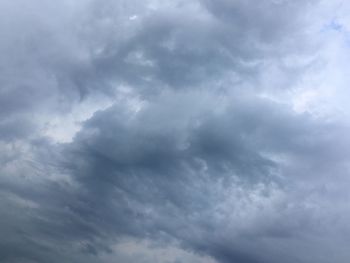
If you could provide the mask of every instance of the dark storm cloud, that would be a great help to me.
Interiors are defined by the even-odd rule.
[[[69,151],[69,160],[78,160],[66,163],[81,185],[87,192],[83,199],[92,206],[88,211],[72,208],[84,218],[89,215],[96,224],[100,217],[104,218],[106,227],[108,221],[117,222],[112,229],[120,234],[146,237],[150,236],[160,237],[165,234],[180,241],[185,246],[195,251],[207,253],[223,262],[277,262],[286,250],[273,252],[278,239],[301,237],[305,231],[313,235],[313,210],[306,207],[292,208],[301,197],[295,197],[295,200],[279,200],[279,204],[268,214],[264,215],[264,208],[258,209],[261,218],[246,229],[240,225],[220,229],[229,217],[234,222],[241,198],[235,200],[227,215],[222,216],[215,208],[228,201],[223,199],[226,191],[242,187],[247,193],[262,183],[264,187],[265,194],[260,198],[269,200],[275,189],[289,187],[286,181],[293,181],[300,176],[314,177],[310,171],[321,181],[330,172],[342,167],[346,149],[339,150],[340,145],[332,139],[313,134],[326,129],[328,135],[337,132],[315,122],[308,116],[299,116],[287,111],[280,111],[283,106],[267,103],[258,99],[249,101],[235,101],[237,105],[220,114],[192,115],[181,116],[181,121],[188,120],[180,125],[176,120],[179,116],[175,114],[178,105],[153,105],[129,119],[118,106],[97,114],[85,124],[83,131],[77,136]],[[264,152],[273,155],[283,154],[289,163],[284,167],[277,162],[265,157]],[[291,253],[289,261],[303,260],[303,255],[293,257]],[[250,246],[262,246],[257,252],[251,251]],[[268,246],[260,244],[265,238],[270,239]],[[288,174],[289,179],[278,179],[283,174]],[[163,116],[172,116],[174,120],[164,120]],[[240,209],[255,209],[253,204]],[[302,173],[306,167],[309,174],[291,174]],[[159,108],[163,108],[163,113],[159,114]],[[331,171],[324,170],[331,165]],[[325,168],[319,170],[319,165]]]
[[[347,262],[350,255],[345,244],[349,241],[343,233],[350,233],[347,223],[349,219],[347,180],[349,150],[348,127],[345,121],[294,112],[291,102],[277,102],[274,95],[286,92],[288,98],[312,64],[314,43],[309,35],[312,24],[308,19],[318,7],[316,1],[167,1],[84,1],[52,3],[45,1],[1,1],[0,80],[0,211],[0,261],[5,263],[36,262],[157,262],[154,256],[149,259],[137,254],[127,257],[130,249],[117,247],[130,237],[136,243],[146,240],[161,247],[177,247],[200,258],[208,256],[219,262],[259,263],[290,262]],[[67,143],[56,141],[44,132],[48,124],[66,116],[88,100],[94,102],[102,93],[112,102],[82,121],[81,130]],[[196,262],[192,259],[177,258],[181,254],[168,258],[160,258],[158,262]],[[156,250],[149,246],[150,255]]]
[[[277,163],[261,155],[268,149],[272,154],[281,152],[292,157],[296,154],[307,163],[312,159],[318,160],[326,152],[316,150],[321,146],[331,150],[340,146],[319,136],[315,145],[313,137],[308,139],[309,133],[322,129],[307,116],[298,116],[287,110],[281,112],[281,106],[256,99],[248,101],[236,100],[236,105],[220,113],[200,115],[206,110],[202,108],[191,112],[181,96],[172,96],[172,105],[164,97],[132,117],[119,105],[97,114],[87,122],[72,144],[65,146],[63,163],[60,167],[73,174],[79,186],[53,184],[46,186],[45,202],[41,201],[40,215],[47,219],[35,230],[48,239],[54,235],[56,243],[82,241],[85,253],[106,253],[110,244],[108,237],[134,236],[139,238],[172,239],[178,240],[187,249],[208,254],[223,262],[276,262],[286,252],[290,262],[303,259],[302,255],[293,257],[285,250],[273,252],[279,239],[291,240],[295,238],[302,242],[304,233],[313,234],[313,209],[304,207],[293,208],[299,199],[285,200],[282,193],[281,200],[274,200],[275,191],[288,186],[284,180],[276,178]],[[241,211],[248,214],[244,218],[247,224],[242,223],[239,215]],[[252,199],[256,190],[256,198],[263,200],[259,206]],[[28,192],[24,199],[39,200]],[[285,137],[275,138],[282,134],[293,139],[288,142]],[[270,197],[277,204],[269,208]],[[253,195],[246,200],[243,194]],[[333,166],[338,165],[336,161],[330,160]],[[252,247],[261,247],[255,253]],[[163,120],[167,116],[172,116],[171,120]],[[292,243],[290,250],[296,245]],[[205,107],[211,107],[209,102]],[[334,157],[332,152],[328,157]],[[243,104],[248,108],[242,109]]]

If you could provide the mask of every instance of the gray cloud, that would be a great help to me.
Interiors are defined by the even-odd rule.
[[[315,177],[324,184],[329,178],[327,169],[319,170],[319,166],[325,167],[332,165],[332,171],[342,168],[345,150],[336,153],[339,146],[320,135],[316,138],[312,133],[327,129],[307,116],[299,116],[287,111],[281,112],[281,106],[257,100],[242,103],[249,108],[241,109],[240,104],[214,116],[206,115],[201,117],[187,116],[189,126],[176,122],[176,116],[172,115],[175,120],[163,121],[162,114],[168,116],[175,110],[166,105],[159,106],[164,112],[159,116],[158,106],[153,106],[129,120],[116,114],[122,111],[117,107],[98,114],[87,123],[81,134],[77,136],[73,153],[79,157],[69,157],[70,160],[81,160],[72,169],[79,181],[88,191],[88,198],[94,197],[91,202],[95,205],[98,217],[109,218],[114,222],[119,222],[120,230],[114,226],[115,231],[126,231],[137,236],[160,235],[164,233],[181,241],[192,249],[206,252],[224,262],[240,261],[247,262],[265,262],[277,261],[281,254],[276,252],[275,258],[266,258],[251,251],[248,244],[258,247],[264,238],[270,238],[271,247],[266,246],[267,251],[274,249],[275,239],[303,237],[304,233],[312,235],[319,227],[315,221],[313,208],[308,208],[307,196],[294,196],[289,200],[295,186],[288,186],[289,182],[293,184],[299,181],[301,176],[307,176],[314,183]],[[235,195],[238,188],[257,197],[256,203]],[[286,166],[264,156],[267,152],[271,155],[283,154],[286,159]],[[243,220],[248,220],[247,225],[240,223],[239,208],[249,215]],[[125,210],[118,207],[123,201],[117,203],[118,209],[106,208],[110,205],[114,208],[116,200],[125,200]],[[126,222],[121,222],[122,214],[114,214],[110,211],[121,211],[128,214]],[[324,206],[316,201],[314,205],[320,209]],[[322,186],[316,184],[311,187],[322,190]],[[231,203],[224,198],[231,198],[238,198]],[[236,251],[235,246],[241,247],[241,243],[248,243]],[[305,202],[305,207],[299,206],[297,202]],[[225,206],[222,211],[215,210],[222,205]],[[191,127],[192,122],[199,122],[195,127]],[[232,225],[237,220],[238,226]],[[310,184],[306,178],[305,185]],[[260,214],[261,219],[254,218]],[[182,134],[176,132],[177,127]],[[307,168],[307,174],[303,172]]]
[[[2,216],[0,220],[0,262],[44,262],[222,262],[259,263],[288,262],[347,262],[350,255],[346,247],[349,230],[348,158],[349,154],[348,121],[339,111],[320,116],[300,106],[317,96],[318,89],[313,89],[322,51],[319,35],[323,32],[327,10],[317,1],[199,1],[149,1],[142,3],[135,1],[64,1],[54,4],[42,0],[28,5],[27,1],[1,2],[0,79],[0,208]],[[63,131],[68,133],[69,140],[63,142],[58,139]]]

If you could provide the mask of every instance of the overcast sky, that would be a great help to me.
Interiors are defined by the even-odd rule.
[[[348,263],[350,259],[350,85],[350,2],[340,0],[129,0],[0,0],[0,263],[308,263]]]

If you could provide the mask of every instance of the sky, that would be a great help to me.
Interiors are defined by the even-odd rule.
[[[350,108],[349,104],[350,92],[350,2],[340,0],[157,0],[0,0],[0,262],[9,263],[307,263],[348,263],[350,259]]]

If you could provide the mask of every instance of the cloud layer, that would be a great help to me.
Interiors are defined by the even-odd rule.
[[[177,1],[100,1],[88,0],[51,2],[47,0],[0,2],[0,73],[0,233],[0,261],[7,263],[83,262],[162,263],[209,263],[348,262],[350,255],[348,249],[350,209],[349,204],[349,112],[346,98],[349,39],[347,11],[350,6],[342,2],[270,0],[254,1],[203,0]]]

